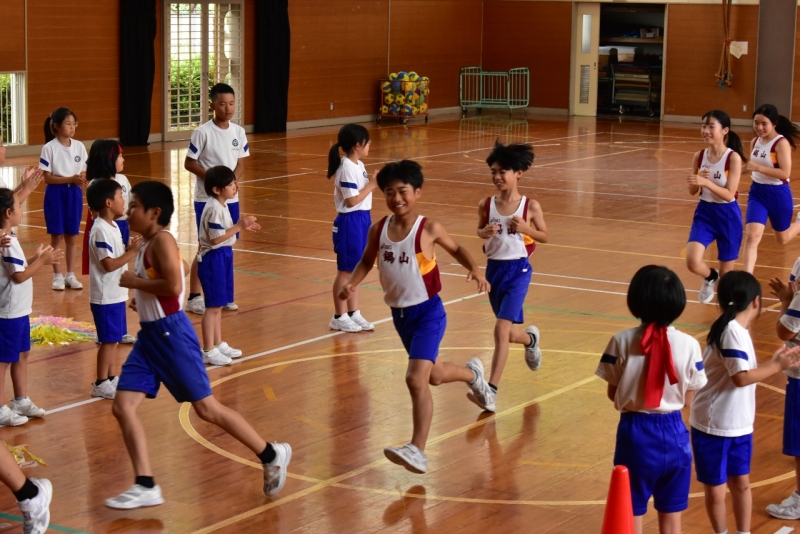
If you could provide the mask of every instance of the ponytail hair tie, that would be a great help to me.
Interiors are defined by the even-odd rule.
[[[734,304],[734,302],[732,301],[730,302],[728,302],[728,304],[729,306],[733,306]]]

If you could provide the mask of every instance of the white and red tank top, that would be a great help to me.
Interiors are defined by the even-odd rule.
[[[719,161],[713,164],[708,161],[708,149],[703,149],[699,158],[700,166],[700,170],[708,170],[709,174],[708,179],[712,181],[714,184],[724,188],[726,187],[729,173],[731,155],[734,151],[728,148]],[[734,192],[734,199],[730,201],[725,200],[712,192],[709,188],[701,187],[700,199],[707,202],[723,204],[733,202],[738,198],[738,192]]]
[[[776,145],[784,136],[779,134],[776,138],[766,143],[762,143],[761,138],[757,138],[754,144],[750,159],[753,163],[767,167],[779,168],[776,149]],[[783,180],[767,176],[755,170],[752,174],[752,181],[757,183],[769,185],[780,185],[789,181]]]
[[[518,216],[527,222],[527,212],[529,203],[527,197],[523,196],[518,207],[515,212],[508,216],[499,215],[495,202],[496,197],[488,197],[486,203],[488,210],[488,218],[489,224],[496,224],[500,226],[499,232],[486,240],[483,249],[489,259],[498,260],[512,260],[529,257],[534,251],[536,246],[534,240],[527,234],[512,232],[509,225],[514,216]]]
[[[393,216],[387,216],[379,224],[379,279],[384,291],[384,301],[392,308],[403,308],[420,304],[435,296],[441,289],[440,273],[435,258],[429,259],[424,255],[421,245],[421,239],[426,217],[419,216],[407,236],[400,242],[391,241],[387,234],[389,224]]]
[[[135,290],[136,307],[140,318],[140,322],[152,322],[182,311],[185,291],[185,277],[183,265],[181,260],[181,281],[182,287],[180,295],[175,297],[159,296],[139,290]],[[152,267],[147,259],[146,252],[153,238],[142,244],[137,254],[134,266],[134,273],[139,277],[152,280],[162,278],[161,274]]]

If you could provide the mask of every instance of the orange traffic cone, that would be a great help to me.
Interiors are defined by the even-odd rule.
[[[619,465],[614,467],[612,474],[601,534],[635,534],[629,474],[628,469],[623,466]]]

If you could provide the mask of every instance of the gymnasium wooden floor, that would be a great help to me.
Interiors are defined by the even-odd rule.
[[[699,280],[685,269],[683,253],[696,200],[689,197],[684,186],[693,152],[703,147],[698,126],[628,120],[531,117],[526,120],[494,116],[461,120],[454,116],[403,126],[390,122],[370,126],[373,142],[365,164],[370,172],[388,160],[417,158],[426,173],[421,212],[438,220],[485,265],[476,233],[476,203],[494,191],[484,159],[495,140],[533,142],[536,153],[534,168],[522,180],[522,191],[542,203],[551,238],[532,257],[535,273],[526,302],[526,321],[541,328],[544,364],[536,374],[527,370],[520,350],[513,350],[500,390],[496,415],[481,414],[466,398],[467,388],[458,383],[434,389],[435,411],[428,449],[430,472],[418,477],[383,459],[382,447],[409,441],[412,411],[404,380],[407,357],[390,321],[374,270],[362,289],[363,314],[378,324],[374,333],[338,334],[328,331],[335,264],[331,246],[332,184],[325,178],[326,156],[339,128],[294,131],[286,135],[252,135],[241,197],[243,212],[257,215],[263,229],[238,241],[235,257],[238,312],[224,312],[223,336],[247,356],[229,368],[208,370],[217,397],[246,416],[269,440],[289,441],[294,450],[289,479],[279,498],[270,501],[261,494],[261,471],[249,451],[163,392],[140,411],[148,433],[156,480],[162,487],[167,504],[125,513],[104,507],[103,500],[129,487],[134,477],[109,401],[89,400],[96,350],[92,343],[33,349],[28,387],[34,400],[50,411],[44,420],[0,430],[0,439],[28,447],[49,464],[27,471],[54,481],[53,530],[63,532],[314,532],[483,532],[588,533],[600,530],[610,474],[618,415],[593,371],[611,334],[636,324],[625,305],[626,284],[644,263],[664,264],[679,273],[692,300],[676,326],[701,340],[718,313],[715,306],[696,303]],[[782,500],[793,488],[793,460],[780,455],[785,378],[776,375],[759,387],[752,477],[754,505],[753,532],[773,533],[791,522],[769,519],[764,506]],[[494,320],[486,295],[477,295],[452,258],[439,251],[449,325],[439,358],[461,364],[475,355],[490,363]],[[125,173],[133,183],[146,178],[165,180],[174,190],[179,209],[172,225],[187,260],[195,251],[196,230],[191,205],[194,182],[182,168],[186,142],[125,150]],[[91,321],[87,291],[51,292],[49,272],[35,277],[34,315],[62,316]],[[800,241],[782,248],[767,234],[761,246],[756,275],[765,284],[772,275],[786,278],[800,250]],[[19,239],[31,247],[46,241],[41,190],[30,198]],[[778,314],[767,308],[752,331],[760,357],[765,360],[779,344],[773,329]],[[709,532],[700,485],[693,481],[689,511],[684,514],[684,532]],[[0,490],[0,532],[19,532],[18,512],[10,493]],[[381,195],[375,194],[373,221],[388,213]],[[651,506],[644,531],[658,531]],[[8,166],[36,164],[34,157],[9,160]],[[129,312],[129,331],[137,332],[137,317]],[[745,140],[752,135],[748,128],[737,129]],[[750,183],[747,175],[739,189],[746,193]],[[199,332],[201,317],[190,315]]]

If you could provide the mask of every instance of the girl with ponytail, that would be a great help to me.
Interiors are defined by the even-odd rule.
[[[686,262],[688,270],[702,277],[702,285],[699,295],[699,302],[710,303],[714,296],[714,286],[721,275],[733,269],[734,261],[738,258],[743,234],[743,227],[741,210],[737,202],[739,180],[745,156],[740,138],[731,130],[730,117],[723,110],[711,110],[702,117],[701,134],[708,147],[694,154],[692,173],[687,179],[690,195],[700,195],[700,201],[694,214],[686,252]],[[713,241],[717,241],[719,272],[709,266],[702,260],[706,249]]]
[[[752,454],[756,383],[778,372],[800,366],[800,347],[790,349],[782,347],[776,351],[770,361],[759,367],[748,328],[761,312],[761,285],[753,275],[744,271],[731,271],[721,277],[718,286],[718,301],[723,313],[713,324],[708,335],[703,361],[708,382],[697,394],[691,407],[690,423],[697,478],[704,486],[707,512],[715,533],[727,532],[725,496],[727,487],[731,492],[737,532],[749,532],[752,509],[752,499],[749,481],[750,465]]]
[[[347,124],[339,130],[337,142],[330,150],[327,177],[334,177],[334,200],[338,214],[333,225],[333,240],[334,250],[337,256],[337,274],[333,286],[334,314],[329,324],[330,329],[346,332],[355,332],[374,329],[374,325],[362,317],[359,308],[359,292],[357,287],[346,301],[337,297],[349,280],[353,270],[360,261],[367,242],[367,238],[371,224],[372,191],[377,187],[375,176],[369,177],[361,160],[368,155],[370,143],[369,133],[365,127],[357,124]],[[339,149],[346,155],[340,158]]]
[[[791,175],[791,150],[795,149],[800,141],[800,129],[784,116],[780,115],[774,105],[764,104],[755,110],[753,117],[754,130],[757,136],[750,143],[750,159],[745,169],[752,172],[752,182],[749,194],[745,225],[745,245],[743,253],[744,270],[752,273],[756,262],[758,246],[761,240],[768,218],[772,226],[776,240],[780,245],[785,245],[800,232],[800,213],[797,219],[792,220],[793,208],[792,194],[788,183]]]
[[[642,533],[642,516],[647,512],[648,500],[653,496],[662,534],[681,532],[681,512],[687,508],[691,475],[692,456],[689,446],[689,434],[681,418],[681,409],[692,402],[695,391],[704,386],[706,381],[699,343],[692,337],[668,326],[682,314],[686,304],[685,290],[678,276],[666,267],[648,265],[637,271],[629,285],[627,301],[630,312],[642,322],[639,326],[614,335],[601,358],[596,374],[608,382],[607,394],[621,413],[613,464],[626,466],[630,474],[634,518],[637,532]]]

